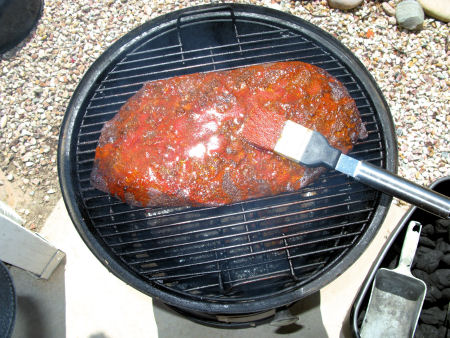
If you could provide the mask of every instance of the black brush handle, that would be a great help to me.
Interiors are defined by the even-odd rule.
[[[356,160],[346,155],[342,154],[336,166],[336,169],[348,175],[353,177],[358,181],[392,196],[399,198],[416,206],[426,211],[446,219],[450,218],[450,200],[449,198],[430,189],[423,187],[398,176],[378,167],[366,162]]]

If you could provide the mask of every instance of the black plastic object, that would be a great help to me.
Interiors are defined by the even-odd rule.
[[[14,326],[15,321],[16,309],[16,298],[15,289],[10,275],[8,270],[1,260],[0,263],[0,337],[4,337],[7,338],[11,337]]]
[[[26,37],[36,24],[42,12],[42,6],[43,8],[42,0],[0,0],[0,54],[14,47]]]
[[[424,225],[430,223],[430,219],[435,219],[436,217],[429,213],[415,207],[411,207],[391,234],[378,257],[374,263],[369,273],[359,291],[352,308],[350,322],[351,320],[352,331],[356,337],[360,337],[360,325],[358,322],[358,318],[361,313],[366,310],[369,299],[373,281],[379,268],[387,267],[388,262],[395,256],[394,247],[402,247],[397,243],[402,243],[404,239],[407,226],[412,221],[417,221]],[[433,183],[430,188],[435,191],[448,196],[450,191],[450,176],[447,176],[440,179]]]
[[[101,262],[114,274],[137,289],[185,312],[232,315],[258,313],[290,304],[316,291],[336,278],[358,258],[372,239],[385,217],[391,198],[333,171],[325,174],[313,184],[299,191],[213,208],[140,208],[132,207],[92,187],[89,180],[100,133],[104,123],[112,118],[126,101],[147,81],[191,73],[221,70],[267,62],[299,60],[322,67],[342,82],[355,100],[369,134],[368,138],[355,146],[351,155],[396,172],[397,147],[391,116],[386,103],[374,80],[352,53],[331,36],[313,25],[292,15],[262,7],[232,4],[202,6],[173,12],[150,21],[126,35],[109,48],[88,70],[72,97],[61,128],[58,155],[58,170],[63,197],[71,218],[84,241]]]

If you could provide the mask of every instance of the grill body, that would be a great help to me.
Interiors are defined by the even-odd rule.
[[[88,70],[72,97],[62,125],[58,154],[58,168],[62,193],[71,218],[84,241],[101,262],[115,275],[141,291],[185,311],[212,314],[244,314],[262,312],[290,304],[316,291],[334,279],[359,257],[374,236],[386,214],[391,198],[333,171],[324,174],[315,183],[300,191],[238,203],[216,208],[138,208],[129,206],[90,186],[89,178],[102,125],[115,115],[123,104],[147,81],[191,73],[221,70],[266,62],[298,60],[314,64],[325,69],[343,83],[355,100],[370,137],[357,144],[351,154],[392,171],[396,170],[396,144],[392,121],[386,102],[371,76],[354,56],[334,38],[311,24],[291,15],[265,8],[246,5],[221,5],[196,7],[171,13],[153,20],[134,30],[115,43]]]

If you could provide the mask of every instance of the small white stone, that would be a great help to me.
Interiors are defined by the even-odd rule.
[[[421,29],[424,21],[424,13],[422,8],[420,4],[415,0],[404,0],[397,5],[396,10],[396,18],[397,22],[400,26],[405,28],[409,30],[416,30]]]
[[[7,118],[6,114],[2,116],[0,120],[0,129],[6,128],[5,127],[7,122]]]
[[[50,200],[50,197],[47,195],[44,196],[44,201],[47,202]]]
[[[328,0],[328,3],[330,7],[339,9],[343,10],[347,10],[352,9],[362,4],[364,0]]]
[[[52,188],[48,190],[47,193],[48,194],[54,194],[56,191]]]
[[[382,2],[381,6],[384,11],[387,15],[392,17],[395,16],[395,10],[390,4],[386,2]]]
[[[426,14],[430,16],[438,19],[445,22],[449,22],[450,20],[450,1],[448,0],[419,0],[419,2],[422,6]]]
[[[12,175],[11,173],[7,175],[6,178],[8,181],[12,181],[14,178],[13,173]]]

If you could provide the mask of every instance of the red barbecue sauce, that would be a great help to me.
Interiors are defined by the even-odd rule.
[[[240,138],[243,123],[250,112],[269,111],[318,131],[328,138],[331,144],[345,152],[350,150],[359,137],[365,137],[366,133],[355,104],[343,86],[322,69],[300,62],[283,62],[252,66],[228,71],[199,73],[146,83],[140,91],[126,102],[115,117],[104,125],[96,151],[94,168],[90,179],[94,187],[107,192],[131,204],[140,206],[221,205],[263,196],[300,189],[321,173],[323,169],[306,169],[269,151],[259,149]]]

